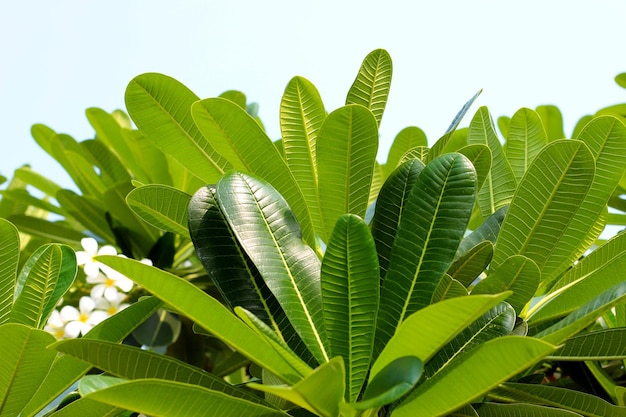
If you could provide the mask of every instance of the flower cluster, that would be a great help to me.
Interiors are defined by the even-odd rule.
[[[98,255],[112,255],[121,256],[113,246],[105,245],[99,248],[96,240],[92,238],[85,238],[80,241],[84,250],[76,252],[78,266],[82,266],[85,276],[86,283],[92,285],[89,295],[81,296],[77,307],[72,305],[65,305],[59,310],[54,310],[48,320],[45,330],[53,334],[57,339],[68,338],[75,338],[80,335],[84,335],[93,327],[112,315],[129,306],[125,301],[134,285],[130,279],[94,259]],[[145,259],[140,262],[151,264],[150,259]]]

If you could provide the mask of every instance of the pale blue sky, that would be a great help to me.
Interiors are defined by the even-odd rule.
[[[381,127],[381,162],[395,134],[410,124],[423,128],[432,142],[444,132],[458,108],[481,87],[484,91],[471,113],[479,106],[487,105],[494,116],[510,115],[519,108],[555,103],[562,109],[569,132],[579,117],[607,105],[626,101],[626,92],[615,84],[612,77],[626,70],[626,54],[624,49],[626,4],[624,0],[428,1],[270,1],[225,0],[217,1],[151,1],[24,0],[0,3],[0,174],[10,177],[14,169],[28,162],[36,170],[68,186],[68,181],[54,161],[37,147],[28,130],[33,123],[42,123],[81,140],[94,136],[83,113],[87,107],[100,107],[108,111],[123,107],[124,88],[133,77],[144,72],[161,72],[180,80],[204,99],[230,89],[239,89],[260,105],[260,114],[271,137],[279,138],[278,111],[281,95],[291,76],[302,75],[317,85],[328,111],[340,107],[364,56],[375,48],[386,48],[394,61],[392,89]]]

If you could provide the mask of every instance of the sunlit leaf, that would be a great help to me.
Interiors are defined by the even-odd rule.
[[[392,62],[389,53],[383,49],[377,49],[366,56],[363,62],[355,80],[348,93],[346,101],[346,105],[353,104],[357,104],[367,108],[372,112],[376,119],[378,125],[380,125],[387,100],[391,83],[392,71]]]

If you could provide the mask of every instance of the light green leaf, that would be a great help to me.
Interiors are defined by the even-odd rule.
[[[327,241],[338,218],[343,214],[352,213],[364,218],[368,204],[374,169],[375,160],[378,148],[378,131],[375,118],[369,110],[359,105],[348,105],[331,112],[324,122],[319,132],[316,143],[317,149],[316,153],[318,170],[318,188],[319,196],[325,231],[322,235],[322,240]]]
[[[417,147],[427,147],[428,145],[427,138],[424,132],[420,128],[413,126],[409,126],[400,131],[396,136],[390,148],[385,166],[385,173],[388,177],[400,164],[401,159],[406,152]]]
[[[61,190],[61,186],[56,183],[48,178],[34,171],[28,166],[24,166],[19,168],[14,171],[14,177],[29,184],[43,192],[45,194],[49,196],[55,197],[57,192]]]
[[[74,246],[80,245],[80,240],[85,236],[81,232],[77,231],[66,222],[62,221],[50,221],[40,218],[27,215],[13,215],[6,218],[12,223],[23,233],[42,238],[47,241],[65,243]]]
[[[320,366],[304,379],[291,387],[263,385],[256,383],[251,383],[247,386],[268,393],[276,395],[308,410],[317,415],[324,417],[338,417],[339,407],[344,400],[344,389],[345,374],[343,361],[341,357],[336,357]]]
[[[101,370],[118,377],[132,380],[150,378],[181,382],[204,387],[213,391],[218,391],[230,396],[241,398],[260,404],[266,403],[257,396],[235,387],[226,382],[221,378],[185,363],[172,357],[141,349],[112,342],[81,338],[57,342],[51,348],[84,361]]]
[[[491,172],[492,156],[490,148],[484,144],[472,144],[459,148],[457,152],[466,156],[475,168],[477,176],[476,183],[476,188],[480,189]]]
[[[626,328],[612,328],[599,330],[586,333],[572,337],[566,340],[562,348],[558,349],[552,356],[556,360],[587,361],[601,361],[626,358]]]
[[[575,214],[585,198],[594,177],[594,166],[593,157],[584,143],[572,140],[559,140],[551,143],[536,157],[518,186],[501,228],[495,247],[491,268],[496,268],[511,256],[518,254],[526,256],[535,262],[543,274],[548,270],[552,270],[564,260],[570,258],[572,251],[576,252],[581,238],[580,230],[571,229],[572,217],[562,213]],[[586,219],[592,222],[596,219]]]
[[[186,193],[175,188],[163,185],[146,185],[130,191],[126,197],[126,201],[129,206],[137,215],[150,224],[164,231],[169,231],[184,237],[189,236],[187,210],[191,196]]]
[[[73,417],[77,416],[86,417],[118,417],[124,410],[120,408],[85,398],[80,398],[65,406],[61,409],[49,415],[45,415],[48,417]]]
[[[495,386],[522,371],[550,353],[555,349],[552,345],[533,338],[514,336],[506,336],[497,338],[482,344],[456,361],[432,378],[427,380],[409,395],[407,399],[393,412],[393,417],[428,417],[444,415],[484,395]]]
[[[177,162],[173,163],[175,159],[167,156],[157,147],[139,130],[127,128],[122,128],[121,133],[123,138],[131,149],[137,165],[133,170],[134,178],[145,184],[155,184],[172,185],[186,192],[192,191],[185,187],[183,183],[179,181],[175,182],[170,173],[176,166],[180,170],[186,172],[188,176],[201,181],[200,179],[188,171]]]
[[[63,209],[72,217],[88,230],[95,234],[104,240],[110,242],[115,242],[115,237],[106,220],[106,210],[97,200],[87,197],[81,196],[70,190],[64,189],[58,192],[56,197]]]
[[[573,390],[545,385],[516,383],[508,382],[503,384],[495,390],[493,394],[498,397],[502,397],[516,401],[531,402],[554,407],[558,407],[592,417],[603,417],[610,416],[615,417],[626,416],[626,408],[612,405],[597,396]]]
[[[517,417],[521,416],[528,417],[571,417],[582,416],[582,415],[571,411],[538,405],[532,404],[510,404],[488,403],[482,403],[475,406],[478,412],[478,417]]]
[[[17,228],[7,220],[0,218],[0,324],[6,323],[9,319],[14,300],[15,290],[17,277],[20,248],[20,240]]]
[[[497,118],[497,126],[500,132],[505,139],[509,138],[508,137],[508,132],[511,119],[510,117],[506,116],[501,116]]]
[[[230,226],[238,240],[259,271],[265,282],[284,309],[291,323],[318,362],[323,364],[328,358],[322,311],[321,292],[319,281],[320,262],[313,250],[302,242],[299,226],[283,197],[269,184],[259,179],[240,173],[232,172],[225,175],[218,183],[216,198]]]
[[[61,356],[56,358],[50,370],[40,383],[39,388],[22,412],[23,417],[31,417],[60,395],[91,368],[91,366],[69,356]],[[128,307],[95,326],[82,339],[96,339],[110,341],[119,343],[131,333],[133,329],[153,314],[161,305],[161,301],[153,297],[146,297],[132,304]]]
[[[510,292],[496,295],[483,295],[460,297],[446,300],[429,306],[411,315],[401,324],[396,333],[389,341],[372,366],[369,379],[372,380],[381,369],[399,357],[408,356],[418,357],[423,363],[427,363],[439,349],[451,340],[466,327],[510,295]],[[420,339],[420,343],[413,342]]]
[[[388,270],[383,282],[376,340],[376,348],[381,349],[394,334],[399,325],[411,314],[429,304],[435,289],[452,262],[460,241],[464,234],[474,205],[476,173],[469,160],[461,154],[454,153],[444,155],[434,160],[423,169],[409,193],[391,252]]]
[[[100,256],[97,260],[131,278],[137,283],[156,296],[231,346],[245,356],[261,365],[287,381],[295,382],[300,378],[291,367],[260,337],[235,316],[222,304],[192,284],[168,272],[146,265],[134,260],[113,256]]]
[[[514,255],[506,260],[495,269],[490,269],[488,276],[477,284],[472,290],[472,294],[489,294],[500,293],[507,290],[513,291],[513,294],[506,300],[511,305],[518,314],[522,311],[528,302],[534,295],[540,281],[541,276],[541,272],[535,263],[530,259],[521,255]]]
[[[487,217],[510,202],[516,187],[516,181],[512,170],[503,152],[501,144],[495,132],[492,119],[490,114],[486,107],[481,107],[475,115],[470,124],[468,134],[468,144],[480,144],[488,146],[491,152],[492,159],[491,168],[483,184],[478,193],[478,205],[483,217]]]
[[[566,138],[563,128],[563,120],[561,112],[556,106],[550,105],[537,106],[536,110],[537,114],[541,117],[547,136],[549,142]]]
[[[228,100],[220,98],[212,98],[197,102],[192,107],[192,115],[197,126],[215,149],[227,158],[234,168],[243,172],[255,175],[272,184],[290,204],[302,228],[304,240],[311,245],[316,244],[311,216],[300,188],[285,161],[257,122],[253,119],[242,109],[234,103]]]
[[[353,104],[357,104],[367,108],[372,112],[376,119],[378,125],[380,125],[390,89],[392,74],[392,61],[388,52],[383,49],[377,49],[368,54],[364,60],[357,76],[348,93],[346,101],[346,105]]]
[[[316,233],[321,234],[323,230],[318,192],[318,183],[316,149],[317,135],[326,116],[325,108],[319,93],[313,84],[304,78],[295,76],[288,84],[282,97],[280,108],[280,123],[284,156],[296,182],[298,183],[310,212]]]
[[[100,177],[105,185],[110,186],[120,182],[128,182],[132,179],[127,169],[111,149],[107,148],[105,144],[97,140],[91,139],[80,142],[80,146],[84,154],[89,155],[94,164],[98,169]]]
[[[193,121],[191,114],[191,105],[200,99],[185,86],[171,77],[155,73],[147,73],[135,77],[129,84],[126,90],[125,97],[126,106],[131,117],[135,123],[148,139],[166,154],[170,155],[191,173],[201,179],[206,183],[215,183],[224,172],[232,167],[210,144],[197,128]]]
[[[433,293],[430,304],[432,304],[448,299],[463,296],[467,296],[468,293],[464,285],[459,282],[446,273],[444,275]]]
[[[374,338],[379,300],[379,271],[375,244],[368,227],[358,216],[348,214],[339,218],[331,236],[322,262],[321,273],[321,290],[324,319],[331,357],[342,356],[346,366],[346,401],[351,402],[356,401],[368,373],[373,350]]]
[[[284,412],[271,407],[251,402],[202,387],[179,382],[153,379],[141,379],[133,381],[122,382],[88,393],[83,397],[156,417],[205,417],[208,409],[213,417],[231,417],[238,415],[256,417],[287,416]]]
[[[0,346],[0,357],[2,357],[2,365],[0,369],[0,417],[10,417],[20,415],[21,410],[28,402],[39,386],[40,381],[45,377],[56,355],[55,351],[46,349],[47,346],[55,341],[54,337],[49,333],[20,324],[10,323],[0,324],[0,338],[3,342]]]
[[[522,108],[515,113],[511,119],[508,128],[508,135],[504,150],[508,161],[518,183],[531,163],[541,150],[548,143],[546,134],[540,116],[533,110],[526,108]]]
[[[426,161],[430,150],[427,146],[417,146],[406,151],[401,157],[398,166],[410,160],[415,159],[422,161]]]

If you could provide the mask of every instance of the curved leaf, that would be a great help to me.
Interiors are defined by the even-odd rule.
[[[231,417],[236,414],[255,417],[287,416],[287,414],[272,407],[251,402],[202,387],[179,382],[153,379],[141,379],[132,381],[118,383],[89,393],[83,397],[102,402],[122,408],[146,414],[155,417],[197,417],[206,416],[207,410],[211,410],[211,415],[217,417]]]
[[[459,149],[457,152],[463,154],[470,160],[476,171],[476,188],[480,189],[491,172],[492,156],[491,150],[487,145],[481,144],[470,144]]]
[[[472,294],[476,294],[499,293],[508,290],[514,291],[507,301],[518,314],[525,307],[527,303],[534,295],[540,281],[541,272],[535,263],[530,259],[521,255],[514,255],[506,260],[495,269],[489,271],[489,275],[475,286],[472,290]]]
[[[446,273],[444,275],[433,293],[430,304],[432,304],[448,299],[468,295],[466,288],[458,281],[454,279]]]
[[[129,207],[143,220],[160,230],[172,232],[184,237],[188,236],[189,232],[187,226],[188,220],[187,209],[191,196],[184,192],[172,187],[164,185],[146,185],[130,191],[126,196],[126,201]]]
[[[285,161],[259,124],[239,106],[228,100],[221,98],[212,98],[197,102],[192,107],[192,115],[198,128],[215,148],[228,159],[235,169],[255,175],[272,184],[290,204],[302,228],[304,240],[311,245],[316,244],[311,216],[300,188]]]
[[[478,417],[516,417],[520,416],[529,417],[571,417],[582,416],[581,414],[575,413],[567,410],[557,409],[553,407],[549,407],[532,404],[510,404],[488,403],[482,403],[475,406],[478,412]]]
[[[356,401],[368,372],[372,356],[379,299],[379,270],[375,245],[367,224],[357,216],[348,214],[339,218],[331,236],[321,265],[321,291],[325,325],[330,357],[341,356],[346,364],[346,401]]]
[[[319,131],[316,143],[317,147],[318,185],[319,198],[322,203],[321,208],[325,232],[322,236],[323,240],[327,240],[331,233],[337,219],[343,214],[352,213],[364,218],[368,204],[374,169],[375,160],[378,148],[378,131],[375,118],[369,110],[359,105],[347,105],[336,110],[329,114]]]
[[[594,177],[594,164],[592,156],[585,144],[579,141],[569,140],[562,140],[551,143],[536,157],[518,186],[500,231],[496,244],[491,267],[495,269],[509,257],[518,254],[526,256],[535,262],[543,274],[561,264],[564,259],[568,259],[573,251],[576,252],[582,236],[579,230],[570,229],[573,216],[562,213],[575,214],[585,198]],[[595,221],[595,217],[586,221]]]
[[[464,255],[465,253],[484,241],[488,241],[495,245],[501,226],[509,206],[504,206],[486,219],[479,227],[467,236],[463,238],[456,253],[455,258],[458,259]]]
[[[557,360],[586,361],[621,359],[626,358],[626,328],[611,328],[586,333],[572,337],[566,340],[564,345],[550,356]]]
[[[280,108],[280,124],[285,157],[288,166],[300,188],[311,214],[316,233],[320,234],[323,230],[318,193],[318,185],[316,147],[317,136],[326,115],[323,103],[318,91],[311,82],[301,77],[294,77],[288,84],[282,97]]]
[[[414,126],[409,126],[400,131],[396,136],[390,148],[385,166],[385,172],[387,176],[393,172],[400,164],[401,159],[405,153],[411,149],[418,147],[427,147],[428,145],[427,138],[422,129]]]
[[[510,293],[494,295],[483,295],[460,297],[446,300],[429,306],[411,315],[401,324],[396,333],[389,341],[373,365],[368,379],[372,380],[380,370],[397,358],[405,356],[414,356],[419,358],[423,363],[427,363],[439,349],[451,340],[466,327],[506,298]],[[415,343],[414,340],[420,340],[420,343]]]
[[[540,116],[533,110],[526,108],[522,108],[514,114],[509,123],[507,139],[504,150],[508,161],[518,183],[519,182],[529,166],[542,149],[548,143],[546,134]]]
[[[135,77],[126,88],[125,101],[129,114],[135,123],[148,139],[166,154],[170,155],[191,173],[201,179],[206,183],[215,183],[223,173],[231,168],[230,164],[214,149],[196,127],[191,117],[191,105],[200,99],[185,86],[173,78],[157,73],[147,73]]]
[[[294,382],[299,380],[299,376],[284,359],[277,355],[270,345],[231,313],[225,306],[192,284],[168,272],[146,265],[134,260],[115,256],[99,256],[97,260],[131,278],[137,283],[156,296],[231,346],[243,355],[287,381]]]
[[[391,83],[392,71],[392,62],[389,53],[383,49],[377,49],[368,54],[364,60],[357,76],[348,93],[346,101],[346,105],[353,104],[357,104],[369,109],[375,117],[378,125],[380,125],[387,100]]]
[[[515,177],[511,168],[503,153],[502,146],[495,132],[492,119],[490,114],[486,107],[481,107],[475,115],[470,124],[468,134],[468,144],[480,144],[488,146],[491,152],[492,159],[491,168],[477,196],[479,208],[483,217],[487,217],[510,202],[515,190],[516,182]]]
[[[385,277],[389,263],[392,248],[396,237],[398,226],[400,222],[406,201],[407,196],[424,167],[423,163],[417,159],[413,159],[404,163],[390,174],[388,178],[383,185],[376,203],[375,212],[372,221],[372,232],[376,245],[380,269],[380,273],[381,279]]]
[[[18,266],[20,247],[20,241],[17,228],[10,222],[6,219],[0,218],[0,325],[8,321],[13,304],[17,277]]]
[[[434,290],[452,262],[460,241],[464,234],[473,208],[475,197],[475,171],[469,160],[459,153],[444,155],[429,163],[422,171],[409,193],[390,256],[389,268],[383,282],[376,345],[379,350],[393,334],[406,317],[429,304]]]
[[[554,350],[554,346],[537,339],[515,336],[504,336],[482,344],[449,366],[432,378],[427,380],[409,395],[393,413],[394,417],[429,417],[439,415],[444,415],[480,397],[499,384],[530,366]]]
[[[560,111],[555,105],[544,105],[536,107],[537,114],[541,117],[547,136],[549,142],[566,138],[566,136],[563,130],[563,119]]]
[[[326,350],[319,279],[320,263],[314,251],[301,241],[299,226],[283,197],[269,184],[261,180],[241,173],[232,172],[225,175],[218,183],[216,197],[225,216],[238,240],[259,271],[265,282],[283,308],[291,323],[306,345],[320,363],[326,362],[329,358]]]
[[[47,346],[55,341],[54,337],[46,332],[28,327],[22,324],[6,323],[0,326],[0,338],[3,342],[0,346],[0,357],[2,357],[2,365],[0,369],[0,415],[7,416],[18,416],[38,387],[40,382],[47,374],[56,354],[53,350],[46,349]]]
[[[490,241],[484,240],[467,251],[453,262],[447,272],[453,278],[467,288],[483,273],[493,257],[493,245]]]

